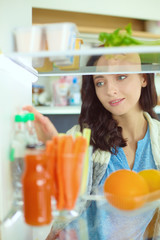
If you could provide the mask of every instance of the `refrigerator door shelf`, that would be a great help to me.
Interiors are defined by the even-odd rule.
[[[22,60],[24,59],[18,58],[11,58],[4,56],[6,55],[0,54],[0,72],[1,70],[5,71],[4,70],[11,73],[15,73],[19,76],[22,76],[23,79],[24,73],[24,69],[25,71],[25,75],[29,77],[27,78],[31,80],[30,81],[34,82],[38,80],[38,72],[28,64],[25,64],[27,63]]]

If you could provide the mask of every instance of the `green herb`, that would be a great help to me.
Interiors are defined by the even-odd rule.
[[[124,29],[120,28],[117,28],[113,33],[109,33],[101,32],[99,35],[99,41],[102,42],[105,47],[120,46],[138,45],[147,45],[145,46],[152,45],[160,45],[160,40],[149,41],[144,41],[136,39],[132,37],[132,27],[130,22]]]

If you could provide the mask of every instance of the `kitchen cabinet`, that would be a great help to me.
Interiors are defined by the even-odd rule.
[[[68,22],[74,22],[77,26],[80,33],[83,34],[93,37],[93,34],[97,34],[97,35],[101,32],[112,32],[116,29],[118,28],[122,28],[128,24],[129,23],[133,24],[132,25],[133,32],[133,36],[137,37],[154,39],[155,38],[160,38],[160,34],[153,34],[152,31],[147,31],[147,27],[149,20],[135,18],[122,16],[120,17],[112,15],[106,15],[90,13],[82,12],[66,11],[59,9],[60,10],[55,9],[41,8],[34,8],[33,6],[32,13],[32,24],[43,24],[47,23]]]
[[[117,16],[133,18],[142,19],[155,20],[159,21],[159,14],[160,2],[157,0],[149,1],[148,0],[147,5],[145,0],[137,1],[139,0],[131,1],[124,0],[120,1],[116,0],[110,1],[102,0],[94,2],[91,0],[86,1],[84,0],[79,1],[76,5],[74,0],[61,0],[57,1],[47,0],[45,2],[42,0],[32,0],[31,3],[33,8],[53,9],[65,11],[90,13],[113,16]]]

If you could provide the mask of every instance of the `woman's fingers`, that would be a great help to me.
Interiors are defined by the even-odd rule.
[[[25,106],[24,105],[23,110],[34,113],[35,117],[35,126],[38,137],[39,140],[45,143],[47,140],[52,139],[53,136],[58,135],[58,133],[56,129],[52,123],[49,119],[49,118],[44,116],[40,113],[32,106]]]
[[[42,121],[38,123],[39,129],[43,130],[42,131],[41,134],[44,136],[42,137],[44,142],[46,142],[48,140],[52,139],[54,135],[55,136],[59,134],[58,133],[56,129],[52,123],[49,119],[48,117],[43,116],[43,119],[40,120]],[[41,129],[40,127],[41,124]]]
[[[44,122],[43,121],[44,116],[36,110],[33,106],[29,105],[26,106],[25,107],[24,105],[23,110],[25,110],[29,112],[34,113],[35,117],[35,121],[37,121],[42,122],[40,121]]]

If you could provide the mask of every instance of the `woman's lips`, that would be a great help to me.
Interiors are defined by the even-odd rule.
[[[125,98],[120,98],[122,99],[116,99],[109,102],[110,105],[112,106],[116,106],[120,104],[124,99]]]

